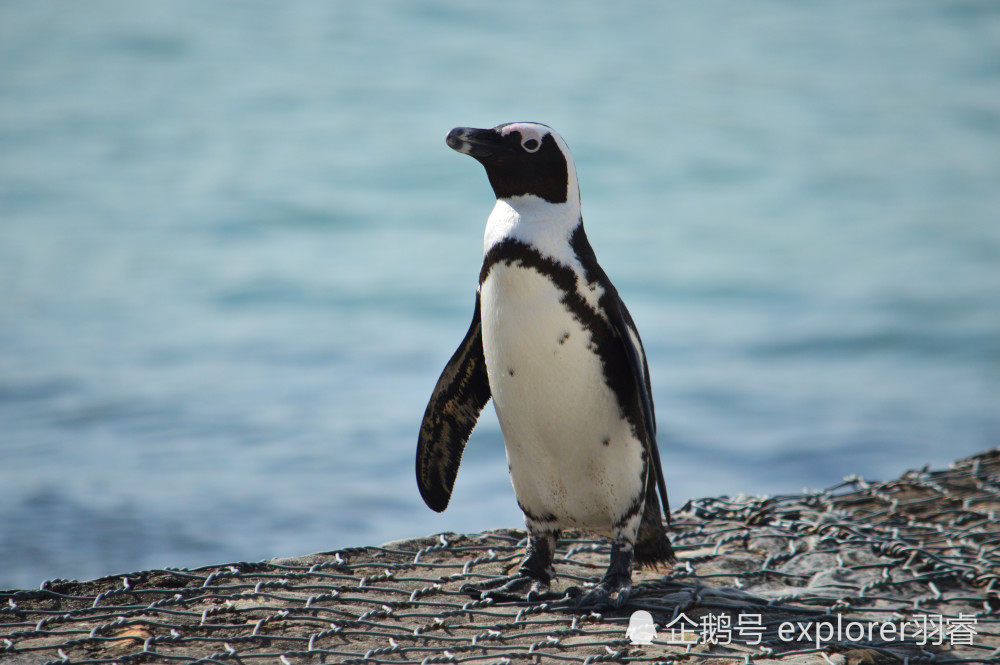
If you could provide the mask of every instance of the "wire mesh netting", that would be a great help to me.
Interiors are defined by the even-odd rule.
[[[563,592],[597,582],[607,564],[609,545],[572,532],[561,542],[556,559],[557,580],[550,598],[528,602],[477,600],[459,590],[463,584],[506,574],[520,564],[524,532],[502,529],[473,535],[452,534],[289,559],[188,570],[151,570],[84,582],[51,580],[36,590],[0,592],[0,663],[54,662],[381,663],[627,662],[764,663],[1000,662],[1000,527],[1000,449],[956,462],[948,470],[910,472],[891,482],[875,483],[852,477],[825,491],[774,497],[709,498],[692,501],[673,514],[672,538],[681,560],[670,570],[636,571],[632,594],[622,607],[581,608]],[[646,611],[654,624],[646,634],[629,626]]]

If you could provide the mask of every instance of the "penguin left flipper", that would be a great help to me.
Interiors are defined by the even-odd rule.
[[[465,337],[443,370],[426,408],[420,428],[416,458],[416,473],[419,490],[426,504],[437,512],[443,511],[449,502],[465,446],[491,393],[482,343],[480,297],[477,290],[473,319]]]
[[[670,524],[670,511],[664,477],[656,437],[656,424],[648,367],[636,326],[621,298],[613,297],[611,306],[606,309],[611,326],[624,348],[629,362],[632,376],[642,412],[646,432],[645,443],[648,455],[652,458],[656,481],[660,496],[663,511],[668,525]]]
[[[632,382],[639,405],[646,435],[643,442],[648,456],[652,458],[656,484],[660,496],[661,504],[668,526],[670,522],[670,513],[664,477],[656,437],[656,424],[648,366],[637,328],[627,308],[612,283],[598,263],[595,252],[586,237],[581,221],[571,240],[571,247],[584,268],[587,281],[600,284],[605,291],[601,299],[602,308],[614,334],[625,353]]]

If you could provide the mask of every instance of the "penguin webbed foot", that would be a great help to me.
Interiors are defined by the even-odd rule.
[[[490,599],[500,602],[505,602],[525,600],[539,600],[549,595],[550,586],[548,581],[538,579],[521,571],[517,573],[478,583],[468,583],[459,588],[460,592],[467,593],[479,599]]]
[[[631,578],[624,580],[613,580],[603,579],[596,586],[577,601],[577,607],[604,607],[610,605],[617,608],[626,604],[630,596],[631,588]]]
[[[528,601],[546,599],[550,597],[550,583],[554,576],[552,565],[556,540],[559,532],[548,532],[532,530],[529,536],[524,560],[514,574],[478,583],[470,583],[459,588],[461,592],[469,593],[481,599],[489,598],[500,602],[524,600]]]
[[[632,544],[624,540],[615,540],[612,545],[609,566],[604,576],[596,586],[576,602],[578,607],[600,607],[610,605],[617,607],[623,606],[629,600],[632,584],[632,565],[634,558],[634,552]]]

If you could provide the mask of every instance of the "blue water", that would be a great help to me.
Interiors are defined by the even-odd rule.
[[[695,495],[790,492],[833,484],[849,473],[883,479],[1000,444],[1000,7],[988,1],[607,3],[324,2],[58,2],[0,3],[0,588],[34,586],[43,580],[294,555],[434,533],[519,525],[495,416],[488,409],[468,448],[451,508],[441,516],[424,507],[412,478],[416,433],[431,387],[468,326],[491,193],[480,165],[444,146],[450,128],[534,119],[557,127],[576,153],[589,239],[634,314],[649,353],[664,465],[674,506]]]

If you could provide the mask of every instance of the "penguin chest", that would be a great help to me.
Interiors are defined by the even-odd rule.
[[[643,447],[622,415],[616,395],[606,382],[602,360],[594,350],[590,329],[564,304],[565,292],[540,272],[515,265],[496,264],[481,286],[483,347],[494,404],[503,433],[512,482],[521,507],[530,518],[583,528],[610,535],[619,519],[643,496],[645,465]]]

